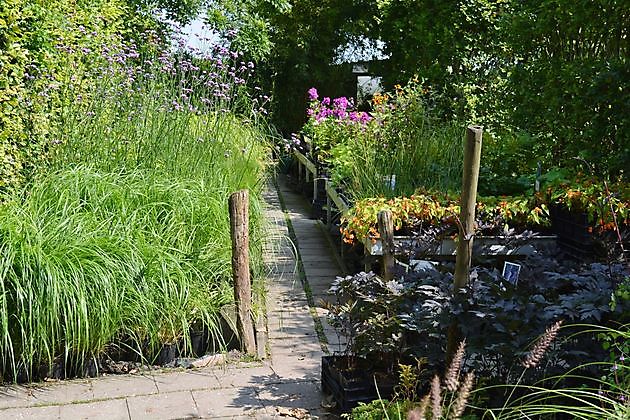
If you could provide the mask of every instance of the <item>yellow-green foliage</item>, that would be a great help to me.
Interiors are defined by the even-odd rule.
[[[152,20],[137,13],[129,8],[123,0],[3,0],[0,4],[0,192],[5,192],[19,186],[43,163],[50,145],[55,139],[51,138],[56,126],[62,123],[60,116],[65,103],[64,92],[70,81],[77,82],[87,91],[92,80],[84,77],[95,64],[103,47],[112,48],[118,47],[124,38],[131,38],[140,29],[152,26]]]
[[[420,223],[426,226],[457,226],[457,218],[460,213],[459,198],[435,191],[428,192],[424,191],[408,197],[396,197],[389,199],[382,197],[362,199],[356,202],[354,207],[341,219],[344,224],[342,231],[345,241],[349,243],[369,237],[378,239],[379,235],[377,228],[377,214],[384,209],[392,212],[395,230],[399,230],[405,226],[410,227]],[[477,217],[484,225],[497,227],[506,224],[513,226],[541,226],[548,225],[549,221],[548,203],[543,202],[542,197],[536,196],[527,197],[523,196],[504,197],[479,197],[477,204]]]

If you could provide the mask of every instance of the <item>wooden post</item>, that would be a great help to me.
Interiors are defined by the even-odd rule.
[[[302,164],[300,160],[298,160],[298,187],[301,191],[302,183]]]
[[[326,213],[327,227],[329,231],[332,226],[332,211],[331,207],[332,203],[330,196],[328,192],[329,184],[330,181],[327,179],[325,179],[325,183],[326,205]],[[341,248],[343,251],[343,246]]]
[[[394,233],[392,213],[390,210],[384,210],[379,212],[377,216],[378,224],[378,228],[382,243],[382,248],[383,254],[382,258],[383,278],[385,281],[389,281],[393,279],[393,273],[395,265],[395,258],[394,253],[395,249],[394,242]]]
[[[318,179],[317,168],[315,168],[315,170],[313,173],[313,203],[314,205],[317,201],[318,195]]]
[[[478,180],[480,165],[483,127],[479,126],[468,126],[464,154],[463,181],[461,199],[461,212],[460,219],[461,225],[459,231],[456,259],[456,265],[454,279],[454,290],[456,291],[466,286],[469,280],[469,275],[471,264],[474,231],[476,200]]]
[[[472,255],[477,187],[480,163],[483,128],[479,126],[468,126],[464,151],[463,181],[461,199],[461,209],[459,234],[456,257],[456,264],[454,278],[454,294],[466,286],[469,280]],[[450,362],[460,341],[460,331],[455,317],[448,328],[447,355],[446,360]]]
[[[242,350],[251,355],[256,355],[256,348],[251,311],[252,302],[249,259],[249,217],[248,213],[249,199],[247,189],[232,193],[229,199],[229,204],[232,246],[232,267],[237,320],[237,329],[240,337]]]

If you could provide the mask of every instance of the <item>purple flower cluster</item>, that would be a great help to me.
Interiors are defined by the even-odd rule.
[[[281,138],[280,146],[284,149],[285,153],[293,150],[297,150],[303,153],[307,152],[307,147],[300,137],[297,133],[291,133],[290,139]]]
[[[242,52],[232,50],[225,45],[210,45],[202,49],[188,46],[179,39],[177,52],[155,41],[158,37],[154,30],[143,33],[142,52],[133,42],[125,43],[118,39],[108,39],[106,43],[93,42],[78,46],[60,38],[56,47],[60,53],[71,56],[75,67],[82,62],[86,72],[84,77],[71,76],[67,92],[78,94],[85,88],[81,80],[95,80],[93,96],[119,103],[124,96],[126,101],[133,97],[140,98],[150,90],[155,99],[161,100],[164,111],[187,112],[249,112],[254,116],[267,114],[267,106],[271,99],[258,86],[251,89],[249,83],[254,73],[254,63],[244,61]],[[39,96],[48,97],[51,88],[46,88]],[[87,34],[86,28],[78,28],[78,33]],[[28,73],[25,78],[30,79],[35,77]],[[155,94],[157,85],[161,94]]]
[[[314,101],[318,100],[318,92],[316,88],[314,87],[313,87],[308,90],[309,99],[310,101]]]
[[[353,100],[345,97],[333,98],[331,107],[331,98],[325,96],[320,102],[317,89],[314,87],[308,90],[310,105],[307,114],[315,125],[328,121],[334,121],[340,124],[355,125],[365,125],[373,118],[366,112],[359,112],[355,110]]]
[[[77,37],[70,38],[59,36],[55,41],[56,50],[64,62],[70,63],[67,67],[55,68],[42,68],[33,64],[26,65],[23,77],[24,82],[29,84],[32,93],[20,102],[30,107],[36,97],[36,103],[55,104],[60,99],[76,105],[77,109],[71,110],[87,120],[99,120],[105,112],[121,120],[133,121],[145,119],[147,112],[155,112],[156,108],[163,112],[204,114],[209,113],[237,113],[249,122],[269,113],[267,109],[271,99],[262,89],[251,82],[255,69],[254,63],[245,59],[242,52],[235,51],[227,44],[212,45],[208,43],[202,48],[191,47],[184,42],[173,44],[165,41],[153,29],[140,34],[138,44],[123,41],[121,37],[114,35],[105,37],[93,30],[79,25],[76,29]],[[208,36],[205,41],[217,41]],[[111,108],[114,112],[105,111]]]

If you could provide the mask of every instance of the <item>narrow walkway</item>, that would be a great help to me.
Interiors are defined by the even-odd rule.
[[[290,210],[283,212],[277,192],[271,188],[264,194],[268,207],[266,214],[270,224],[268,245],[264,256],[270,268],[267,298],[268,351],[271,357],[261,362],[235,363],[195,369],[154,371],[141,374],[113,376],[21,386],[0,387],[0,419],[167,419],[196,418],[229,419],[252,418],[260,419],[283,418],[300,418],[307,411],[310,418],[332,418],[322,407],[322,395],[320,391],[320,358],[338,338],[326,324],[324,310],[314,305],[326,296],[325,291],[339,272],[319,223],[308,218],[309,212],[306,201],[300,196],[291,192],[280,179],[279,188],[284,204]],[[297,243],[299,251],[296,258],[289,236]]]

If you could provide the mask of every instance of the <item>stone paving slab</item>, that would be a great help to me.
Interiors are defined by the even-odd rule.
[[[193,393],[187,390],[170,393],[163,393],[159,395],[153,395],[133,397],[127,398],[128,410],[131,419],[155,419],[190,418],[192,419],[200,417],[196,402],[193,398]],[[218,394],[222,390],[217,390],[212,393]]]
[[[111,400],[99,401],[78,404],[63,405],[59,407],[60,412],[59,414],[61,419],[84,420],[115,420],[130,419],[129,410],[126,399],[115,399]]]
[[[31,420],[40,420],[61,419],[59,406],[49,406],[45,407],[31,407],[13,408],[0,411],[0,419],[5,420],[16,420],[20,419]]]
[[[314,258],[312,259],[302,260],[305,271],[306,270],[310,269],[308,268],[313,268],[317,269],[322,268],[330,268],[334,267],[334,263],[329,259],[319,258],[316,259]]]
[[[316,276],[310,277],[306,276],[309,278],[309,284],[312,291],[316,291],[320,294],[327,295],[329,298],[334,299],[334,296],[328,293],[328,290],[334,281],[334,277],[324,276]]]
[[[305,268],[305,271],[310,284],[312,281],[312,277],[328,277],[331,281],[335,279],[339,276],[339,271],[336,266],[332,266],[327,264],[320,266],[310,266]]]
[[[261,389],[258,394],[259,399],[265,407],[271,407],[272,410],[267,409],[267,414],[272,415],[276,414],[275,407],[296,408],[302,408],[313,412],[321,409],[321,401],[322,397],[319,382],[310,382],[292,383],[282,383],[266,387]]]
[[[221,385],[221,388],[231,388],[248,387],[271,383],[279,382],[282,380],[269,365],[259,367],[243,369],[230,369],[222,371],[217,371],[216,375]]]
[[[184,371],[174,372],[169,372],[155,377],[155,382],[159,393],[167,393],[185,390],[210,389],[220,388],[222,384],[213,369],[196,369]]]
[[[6,387],[0,390],[0,409],[14,407],[27,407],[45,405],[53,403],[59,400],[68,401],[88,401],[94,399],[93,389],[90,381],[80,380],[82,381],[68,381],[38,384],[26,386],[18,386]]]
[[[104,378],[98,378],[92,381],[92,387],[95,399],[106,399],[119,398],[131,396],[153,394],[159,392],[158,388],[153,376],[131,375],[118,375]]]
[[[275,306],[268,312],[272,313],[284,313],[293,316],[293,314],[299,314],[305,311],[308,312],[309,307],[308,300],[308,295],[302,291],[297,291],[290,287],[285,288],[279,288],[284,291],[284,295],[268,295],[268,301]]]
[[[240,416],[252,418],[260,418],[267,415],[267,411],[260,400],[254,387],[240,387],[238,388],[229,388],[213,391],[193,391],[192,396],[197,404],[199,415],[203,418],[219,418],[233,416]]]

